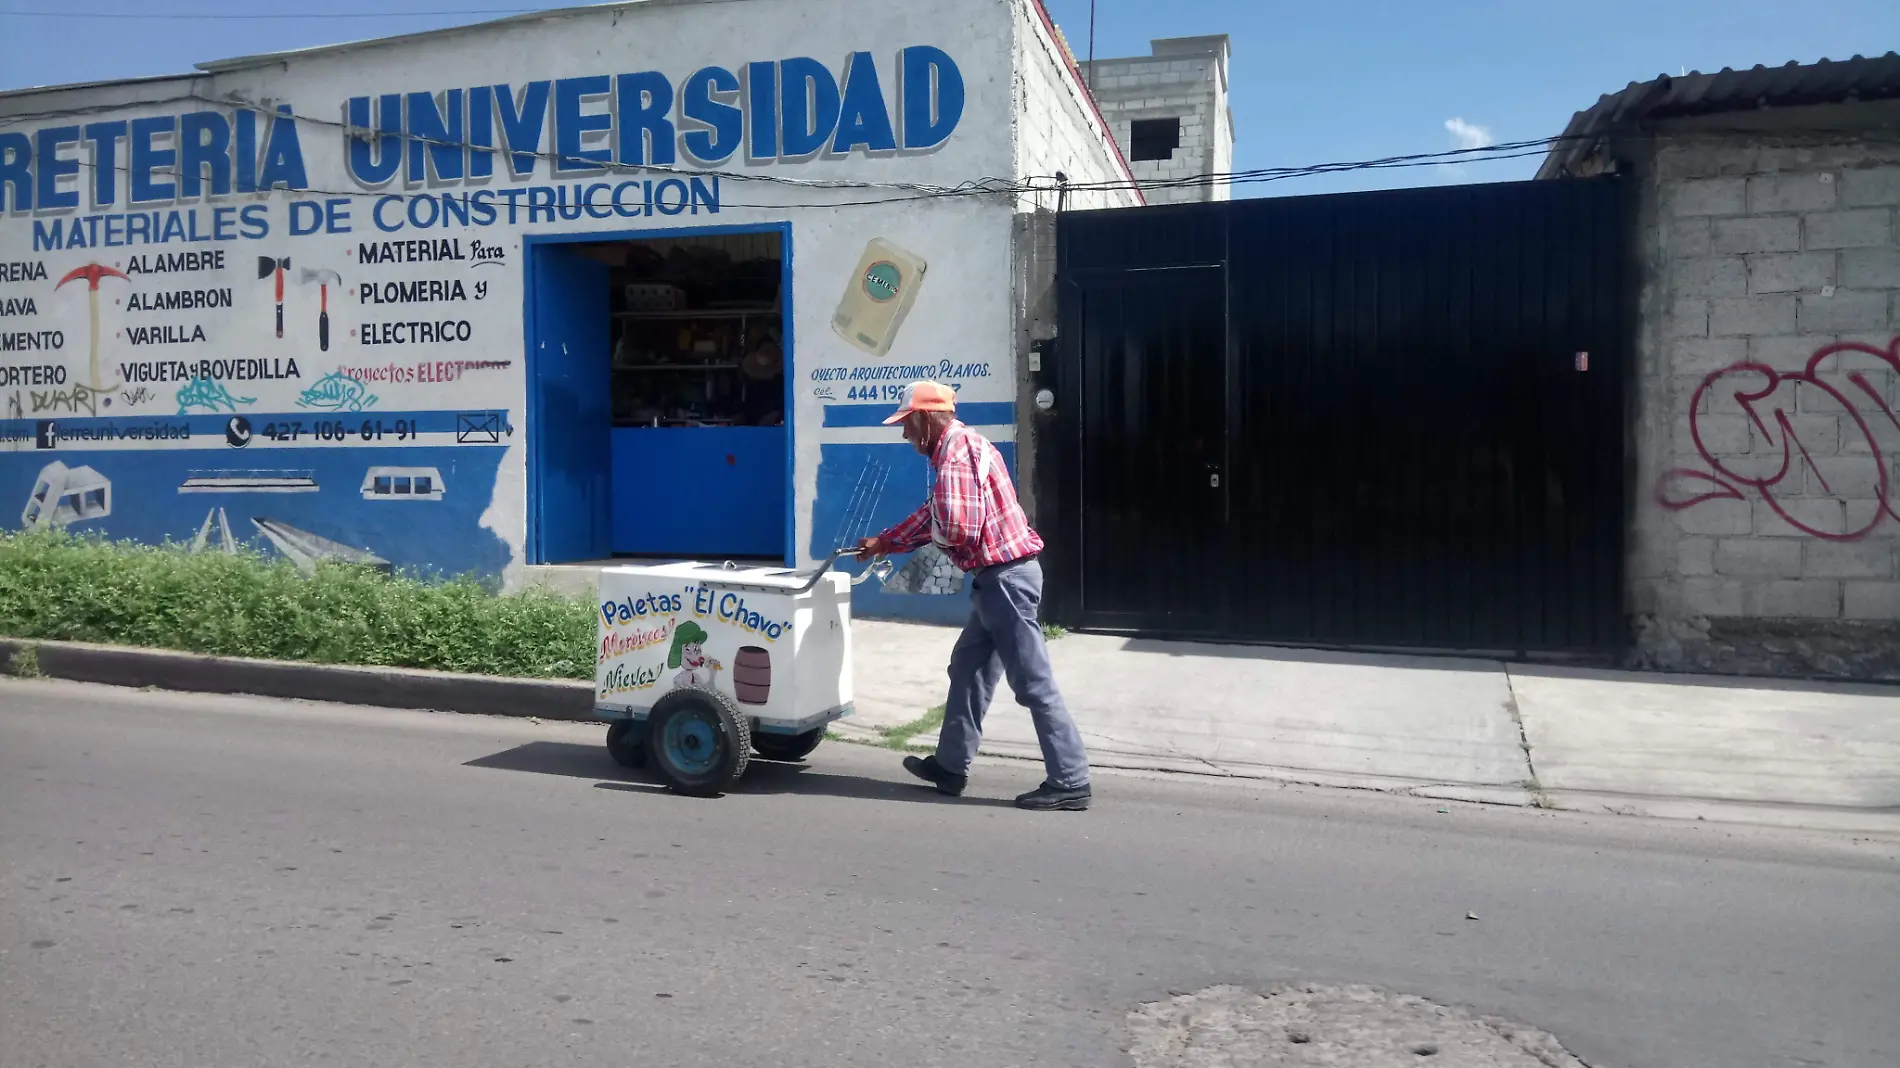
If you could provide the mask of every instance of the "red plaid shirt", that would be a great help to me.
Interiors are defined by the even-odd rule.
[[[879,536],[891,552],[909,553],[934,540],[958,568],[966,572],[1012,562],[1042,551],[1044,542],[1030,526],[1019,503],[1001,455],[992,443],[960,422],[952,422],[931,457],[934,479],[928,501],[910,516]]]

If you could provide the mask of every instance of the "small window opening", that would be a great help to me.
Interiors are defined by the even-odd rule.
[[[1133,121],[1131,125],[1131,154],[1134,161],[1168,161],[1180,144],[1180,118],[1172,118]]]

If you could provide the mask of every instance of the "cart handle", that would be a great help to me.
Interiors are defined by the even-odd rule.
[[[811,591],[840,558],[849,555],[856,555],[858,550],[853,547],[839,547],[825,557],[806,583],[794,592],[802,594]],[[881,553],[876,555],[863,573],[851,579],[851,584],[855,586],[862,583],[875,574],[879,576],[881,582],[892,572],[893,568],[886,555]]]

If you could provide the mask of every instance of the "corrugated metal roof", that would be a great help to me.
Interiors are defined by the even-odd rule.
[[[1803,64],[1794,61],[1778,67],[1757,66],[1746,70],[1725,69],[1714,73],[1693,72],[1680,76],[1663,75],[1604,96],[1594,106],[1575,115],[1564,132],[1565,140],[1554,147],[1539,171],[1539,178],[1554,177],[1569,165],[1588,155],[1605,132],[1644,120],[1721,113],[1768,107],[1785,107],[1900,98],[1900,53],[1891,51],[1883,55]]]

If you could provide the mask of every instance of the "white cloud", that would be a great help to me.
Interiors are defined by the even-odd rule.
[[[1444,128],[1451,134],[1457,149],[1470,150],[1488,147],[1495,143],[1492,132],[1486,127],[1468,122],[1461,117],[1454,117],[1445,121]]]

